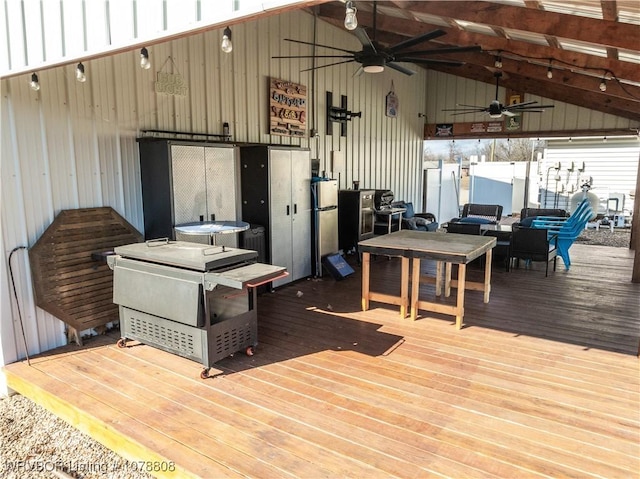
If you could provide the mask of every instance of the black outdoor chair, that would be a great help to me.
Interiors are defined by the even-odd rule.
[[[546,264],[545,276],[548,276],[548,271],[549,263],[553,258],[553,270],[556,271],[556,265],[558,253],[555,236],[549,237],[546,229],[513,226],[512,230],[510,260],[516,259],[516,266],[519,266],[519,259],[526,260],[528,264],[533,261],[544,261]]]

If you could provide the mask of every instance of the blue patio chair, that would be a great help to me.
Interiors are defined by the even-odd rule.
[[[579,205],[569,218],[564,219],[555,217],[539,217],[533,220],[531,226],[534,228],[546,229],[549,237],[555,236],[558,254],[562,259],[565,265],[566,270],[569,270],[571,263],[569,250],[572,245],[585,228],[588,221],[593,218],[594,214],[589,202],[586,198]]]

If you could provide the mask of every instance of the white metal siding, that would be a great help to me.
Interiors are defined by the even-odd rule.
[[[631,196],[635,196],[637,172],[640,160],[640,140],[636,138],[626,139],[620,139],[612,138],[605,142],[601,139],[568,141],[564,140],[549,141],[544,157],[544,163],[541,167],[541,186],[545,185],[547,169],[557,162],[561,163],[560,175],[564,183],[569,178],[569,185],[578,183],[579,175],[577,169],[581,167],[583,163],[585,168],[583,174],[593,179],[591,191],[601,198],[605,210],[606,202],[610,194],[621,193],[625,195],[624,210],[633,211],[633,200]],[[561,207],[565,207],[566,202],[571,195],[565,193],[562,198],[562,203]],[[572,174],[567,172],[573,162],[575,170]],[[553,191],[555,187],[555,182],[551,181],[549,189]]]
[[[311,88],[311,73],[299,71],[312,65],[309,60],[273,60],[274,55],[311,53],[311,47],[284,42],[283,37],[313,41],[314,17],[299,10],[233,27],[234,52],[225,55],[220,49],[221,30],[211,31],[150,47],[152,69],[140,70],[138,50],[86,62],[87,82],[77,83],[73,66],[56,67],[40,73],[41,91],[35,92],[29,88],[29,73],[2,80],[2,153],[0,168],[2,177],[1,206],[2,246],[6,256],[17,245],[32,246],[61,210],[110,205],[142,232],[143,221],[137,136],[141,130],[154,129],[221,134],[223,121],[229,122],[234,141],[298,145],[311,148],[312,156],[320,159],[320,170],[330,174],[330,151],[340,151],[345,157],[344,166],[332,173],[340,179],[343,188],[357,178],[362,188],[389,188],[397,197],[420,205],[423,119],[418,117],[425,103],[425,71],[409,77],[393,71],[353,78],[355,63],[317,70],[315,92]],[[308,126],[320,131],[318,139],[273,137],[268,132],[268,77],[278,77],[308,86]],[[17,290],[31,354],[64,344],[63,323],[34,306],[26,251],[14,255]],[[1,270],[0,362],[10,362],[25,355],[5,262]],[[336,107],[342,94],[348,95],[348,109],[362,112],[362,117],[349,122],[347,138],[339,136],[339,125],[335,123],[329,136],[325,130],[325,91],[332,90]],[[158,69],[182,74],[189,88],[185,98],[155,94],[153,84]],[[349,48],[359,45],[351,33],[318,21],[318,42]],[[400,102],[398,119],[387,118],[384,113],[385,99],[393,81]],[[317,100],[315,112],[312,94]]]

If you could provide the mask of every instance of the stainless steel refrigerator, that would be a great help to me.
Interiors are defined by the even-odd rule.
[[[322,276],[322,258],[328,254],[336,253],[339,249],[338,240],[338,180],[322,180],[312,183],[313,219],[313,240],[314,276]]]

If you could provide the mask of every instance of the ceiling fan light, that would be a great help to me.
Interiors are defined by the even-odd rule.
[[[344,23],[346,30],[355,30],[358,25],[357,16],[356,18],[357,9],[353,5],[353,1],[348,1],[346,4],[345,18]]]
[[[363,66],[363,68],[364,72],[369,73],[380,73],[384,71],[384,66],[375,64],[371,64],[373,65],[369,65]]]
[[[493,119],[498,119],[502,117],[502,113],[492,114],[490,112],[489,117]]]

